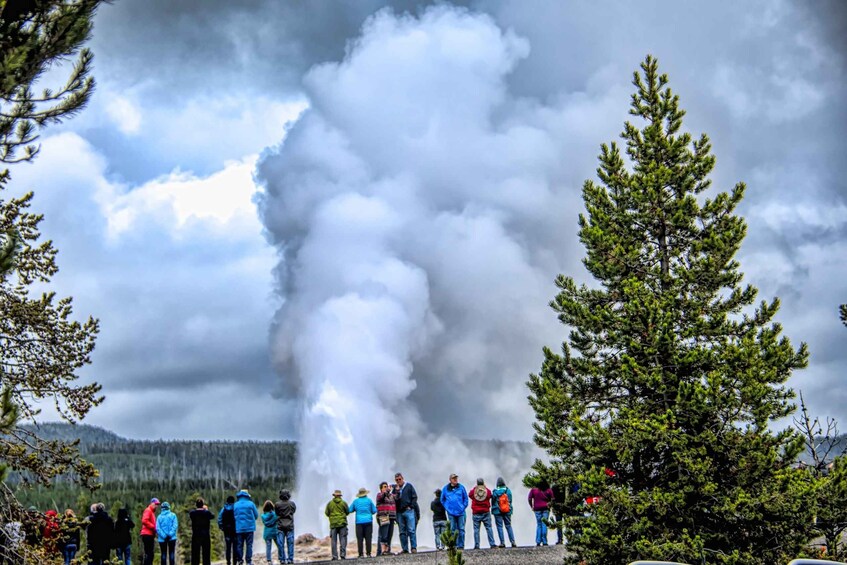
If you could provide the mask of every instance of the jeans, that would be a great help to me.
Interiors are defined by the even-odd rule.
[[[116,549],[117,557],[120,563],[124,565],[131,565],[131,545],[128,545],[124,547],[117,547]]]
[[[273,563],[272,558],[272,549],[275,542],[275,538],[265,538],[264,540],[266,544],[266,559],[269,565]]]
[[[175,552],[176,540],[166,540],[159,543],[161,554],[161,565],[175,565]],[[170,561],[167,561],[169,557]]]
[[[368,523],[356,523],[356,532],[358,552],[359,557],[363,556],[363,542],[366,549],[366,555],[370,558],[372,547],[373,525],[373,522]]]
[[[152,565],[154,560],[154,536],[150,535],[141,535],[142,542],[144,553],[143,565]]]
[[[395,519],[390,519],[388,523],[379,526],[378,533],[377,556],[383,555],[383,546],[385,546],[385,553],[390,554],[391,549],[390,548],[395,523]]]
[[[508,514],[494,514],[495,522],[501,546],[505,546],[505,542],[503,529],[504,525],[510,542],[514,547],[515,543],[515,539],[513,530],[511,524],[511,516]]]
[[[448,519],[451,530],[457,533],[456,545],[457,549],[464,549],[465,535],[465,527],[466,515],[463,514],[456,516],[448,514]]]
[[[447,528],[447,521],[433,521],[433,526],[436,548],[440,550],[444,549],[444,545],[441,540],[441,536]]]
[[[480,549],[480,526],[481,524],[485,526],[486,531],[490,548],[496,545],[491,524],[491,514],[487,512],[483,514],[473,514],[474,544],[475,549]]]
[[[407,510],[397,515],[397,520],[400,532],[400,539],[401,547],[404,552],[408,552],[411,545],[411,549],[416,550],[417,545],[416,540],[416,532],[415,513],[413,509],[407,509]]]
[[[209,535],[192,535],[191,542],[191,565],[200,565],[202,557],[202,565],[210,565],[211,561],[210,557],[211,543],[211,539]]]
[[[71,561],[75,558],[78,548],[76,544],[67,544],[63,550],[64,565],[70,565]]]
[[[549,515],[549,510],[538,510],[534,512],[536,519],[536,545],[540,544],[547,545],[547,538],[548,528],[545,522]]]
[[[252,565],[253,542],[254,532],[243,532],[236,534],[235,552],[237,561],[240,564],[246,562],[247,565]],[[245,551],[245,544],[246,546],[246,554]]]
[[[235,541],[236,541],[235,536],[226,536],[226,534],[224,538],[225,544],[225,556],[227,565],[231,565],[234,551]]]
[[[279,558],[281,563],[294,563],[294,541],[295,537],[293,529],[289,531],[278,531],[276,539],[276,543],[277,545]],[[287,555],[286,552],[286,544],[287,546]]]
[[[339,548],[340,550],[340,555],[342,559],[346,559],[346,552],[348,531],[347,526],[330,529],[332,559],[338,559],[339,555]]]

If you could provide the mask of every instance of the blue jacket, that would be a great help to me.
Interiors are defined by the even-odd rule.
[[[177,515],[170,511],[170,505],[166,502],[162,504],[162,510],[157,518],[156,526],[159,543],[169,540],[177,540],[178,522]]]
[[[492,508],[491,512],[495,515],[500,515],[501,513],[499,505],[499,499],[501,495],[505,493],[507,495],[510,509],[507,515],[511,516],[514,508],[512,502],[512,493],[508,487],[497,487],[492,492],[492,498],[491,502]]]
[[[277,535],[277,516],[275,511],[271,510],[262,514],[261,518],[264,526],[263,533],[263,540],[275,539]]]
[[[377,512],[377,509],[373,501],[366,496],[362,496],[356,498],[349,506],[349,513],[356,513],[356,524],[363,524],[372,523],[374,516]]]
[[[236,495],[237,500],[234,506],[234,510],[236,529],[236,533],[242,533],[255,532],[256,526],[256,521],[259,516],[258,510],[251,497],[247,491],[241,490]]]
[[[449,483],[442,488],[442,492],[440,500],[448,515],[455,516],[464,515],[469,503],[467,491],[463,485],[458,484],[454,490]]]

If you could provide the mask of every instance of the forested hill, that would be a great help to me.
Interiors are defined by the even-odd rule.
[[[100,471],[100,480],[104,485],[121,486],[144,484],[152,486],[161,485],[191,488],[235,489],[245,485],[266,483],[270,481],[287,484],[293,480],[296,468],[296,446],[295,442],[277,441],[261,442],[241,441],[131,440],[95,426],[54,423],[40,425],[34,432],[43,439],[80,440],[79,448],[84,458],[94,464]]]

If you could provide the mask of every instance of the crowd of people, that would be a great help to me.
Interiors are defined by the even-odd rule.
[[[191,527],[191,564],[211,564],[211,524],[215,520],[224,537],[226,565],[252,565],[254,535],[261,518],[267,562],[272,563],[272,549],[276,545],[279,564],[294,563],[294,518],[297,508],[288,490],[281,490],[277,502],[265,501],[260,513],[249,492],[243,488],[234,496],[229,496],[215,518],[202,498],[198,498],[188,516]],[[399,532],[400,553],[417,553],[417,527],[422,516],[416,488],[397,472],[393,485],[382,481],[373,501],[369,496],[371,492],[362,486],[349,504],[340,490],[334,491],[324,510],[329,525],[332,560],[347,559],[349,516],[353,516],[359,558],[371,557],[375,522],[377,527],[376,555],[392,555],[392,540],[395,529]],[[501,476],[492,491],[481,477],[469,492],[454,472],[443,487],[435,490],[430,505],[436,550],[444,550],[443,533],[449,529],[454,533],[456,547],[464,550],[466,517],[469,506],[472,520],[474,548],[481,548],[480,533],[484,528],[489,548],[516,547],[515,535],[512,527],[513,494]],[[114,520],[101,502],[92,505],[88,516],[80,521],[69,508],[61,518],[55,510],[47,510],[39,536],[45,551],[62,554],[65,565],[71,565],[81,548],[81,531],[86,531],[86,546],[89,565],[105,565],[115,555],[122,565],[130,565],[134,523],[126,509],[120,508]],[[161,556],[160,565],[175,565],[179,520],[169,503],[153,498],[143,512],[139,532],[143,548],[143,565],[152,565],[157,548]],[[545,483],[529,490],[527,501],[536,518],[536,545],[547,545],[548,525],[554,493]],[[15,536],[6,525],[5,539],[14,540]],[[564,541],[559,527],[557,544]],[[500,543],[495,542],[494,528]]]

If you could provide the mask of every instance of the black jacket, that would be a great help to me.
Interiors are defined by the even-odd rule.
[[[207,509],[203,508],[195,508],[189,512],[189,516],[192,529],[192,538],[201,539],[210,538],[210,522],[214,519],[214,515]]]
[[[97,512],[89,516],[87,530],[87,545],[91,553],[92,559],[109,559],[114,543],[114,520],[105,512]]]
[[[281,499],[275,503],[275,512],[278,518],[277,527],[279,531],[288,532],[294,530],[294,514],[296,511],[296,504],[288,498],[284,499]]]
[[[433,513],[433,521],[447,521],[446,511],[443,505],[439,499],[434,499],[431,503],[431,510]]]
[[[132,530],[134,529],[135,525],[131,519],[127,516],[123,517],[119,516],[114,525],[114,541],[115,547],[123,548],[132,544]]]
[[[398,514],[410,509],[414,510],[417,504],[417,494],[414,487],[411,483],[406,482],[396,499],[397,509]]]

